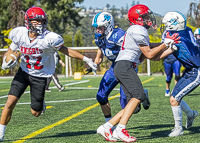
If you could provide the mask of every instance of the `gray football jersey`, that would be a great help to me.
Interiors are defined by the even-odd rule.
[[[125,60],[127,60],[136,63],[136,65],[137,65],[141,64],[141,60],[140,57],[142,53],[142,52],[139,47],[139,45],[149,45],[149,38],[147,29],[142,26],[138,25],[133,25],[128,28],[124,37],[124,41],[123,42],[122,47],[116,60],[116,61]]]

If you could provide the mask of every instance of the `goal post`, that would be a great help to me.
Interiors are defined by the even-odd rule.
[[[66,55],[65,56],[65,60],[66,68],[65,66],[66,71],[65,69],[66,73],[65,74],[66,78],[73,76],[72,73],[72,72],[71,57],[70,57]],[[96,50],[99,48],[97,47],[67,47],[74,50]],[[151,76],[150,64],[150,60],[148,58],[147,61],[147,75],[150,76]]]

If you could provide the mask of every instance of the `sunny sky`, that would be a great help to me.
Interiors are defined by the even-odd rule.
[[[154,13],[161,14],[163,17],[167,12],[172,11],[179,11],[184,14],[188,14],[187,13],[189,9],[189,4],[192,2],[196,1],[200,1],[200,0],[135,0],[135,2],[139,1],[140,4],[144,4],[148,6]],[[132,2],[134,0],[84,0],[84,1],[81,5],[87,8],[91,7],[90,6],[94,8],[96,7],[98,8],[102,8],[106,6],[106,4],[110,4],[111,8],[114,4],[116,8],[120,8],[123,7],[125,8],[128,3],[129,9]]]

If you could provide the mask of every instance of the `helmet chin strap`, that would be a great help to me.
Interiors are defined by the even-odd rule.
[[[127,19],[131,25],[136,25],[128,19]]]
[[[143,26],[147,29],[151,28],[150,27],[150,26],[146,24]]]
[[[97,33],[95,33],[95,37],[98,37],[100,39],[104,38],[106,35],[105,33],[101,34]]]

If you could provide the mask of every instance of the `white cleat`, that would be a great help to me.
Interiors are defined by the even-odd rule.
[[[194,110],[193,112],[193,116],[190,118],[187,117],[186,125],[185,128],[188,129],[192,127],[194,120],[198,115],[199,117],[199,115],[198,111]]]
[[[44,100],[43,103],[43,109],[41,114],[44,114],[46,110],[46,105]]]
[[[174,127],[176,128],[172,129],[172,132],[167,136],[171,137],[174,137],[183,135],[183,128],[181,127]]]
[[[168,97],[170,96],[170,91],[169,93],[165,93],[165,96]]]
[[[109,129],[104,128],[104,127],[102,124],[99,128],[98,126],[97,133],[101,135],[108,141],[112,142],[116,142],[118,140],[113,138],[111,128]]]
[[[45,92],[51,92],[51,90],[50,89],[46,89]]]
[[[147,110],[148,110],[150,106],[150,102],[148,94],[148,90],[146,89],[144,89],[145,95],[146,96],[144,101],[142,103],[144,109]]]
[[[65,88],[63,85],[59,90],[59,92],[63,91]]]
[[[113,133],[113,137],[119,140],[122,140],[124,142],[135,142],[136,140],[136,138],[129,135],[127,130],[123,129],[122,128],[121,132],[117,132],[116,128]]]
[[[3,142],[4,140],[4,136],[1,132],[0,137],[0,142]]]

